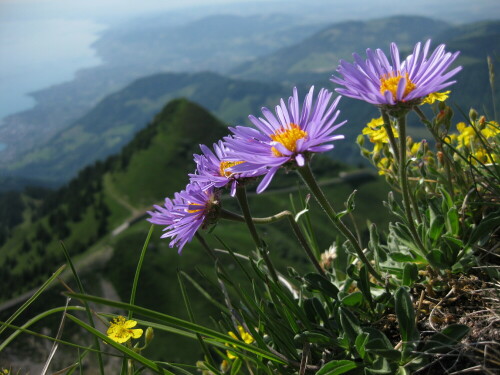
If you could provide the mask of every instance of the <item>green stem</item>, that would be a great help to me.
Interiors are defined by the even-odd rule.
[[[389,115],[388,115],[387,111],[381,109],[381,114],[384,122],[384,126],[388,135],[391,147],[395,156],[397,162],[399,162],[399,152],[397,144],[392,128]]]
[[[196,231],[195,236],[200,243],[204,249],[212,259],[213,261],[218,263],[218,259],[216,255],[214,253],[211,247],[208,245],[203,236],[202,236],[197,232]]]
[[[288,215],[289,222],[297,238],[311,262],[318,272],[321,275],[325,276],[325,273],[314,254],[302,232],[299,226],[295,220],[291,211],[289,217]]]
[[[436,142],[436,147],[443,155],[445,171],[447,179],[448,189],[452,197],[454,198],[454,190],[452,181],[453,181],[450,168],[450,161],[448,157],[448,154],[444,152],[443,145],[443,141],[437,132],[433,129],[432,124],[426,117],[422,110],[416,105],[413,109],[419,118],[424,124],[432,135]]]
[[[260,238],[258,234],[254,223],[251,215],[246,192],[246,189],[244,185],[238,185],[236,192],[236,196],[240,205],[246,223],[252,237],[267,266],[272,278],[275,282],[278,282],[278,277],[273,265],[268,255],[264,244]]]
[[[260,218],[256,218],[252,217],[253,224],[268,224],[276,222],[285,218],[289,215],[293,214],[289,211],[283,211],[279,213],[268,217]],[[221,219],[224,219],[232,221],[241,222],[246,222],[244,217],[233,212],[225,210],[226,209],[221,209],[219,214]]]
[[[426,254],[427,252],[420,238],[416,229],[410,204],[410,195],[408,185],[406,162],[406,113],[398,117],[399,131],[399,137],[400,143],[399,147],[400,155],[400,164],[399,169],[400,185],[403,195],[403,204],[406,216],[408,219],[409,229],[415,243],[422,253]],[[415,209],[419,209],[416,206]]]
[[[287,210],[268,217],[262,218],[252,218],[253,224],[267,224],[275,222],[283,219],[288,218],[290,224],[298,240],[301,245],[314,266],[320,274],[324,275],[324,271],[321,267],[319,263],[300,228],[296,222],[293,213]],[[240,222],[245,222],[245,218],[242,216],[232,212],[222,209],[221,208],[220,218]]]
[[[369,271],[379,282],[384,283],[382,277],[378,274],[364,254],[361,245],[353,234],[346,225],[342,222],[324,194],[313,175],[308,162],[303,167],[299,167],[297,170],[300,175],[320,205],[337,229],[344,235],[346,239],[350,241],[356,252],[359,258],[366,266]]]

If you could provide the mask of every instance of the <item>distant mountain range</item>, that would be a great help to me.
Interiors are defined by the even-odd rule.
[[[367,48],[380,48],[387,50],[389,42],[396,42],[402,51],[409,51],[417,41],[424,40],[436,36],[450,26],[445,22],[424,17],[408,16],[399,16],[366,21],[351,21],[341,22],[327,27],[291,46],[285,47],[265,56],[243,64],[231,70],[230,74],[238,78],[282,82],[308,82],[320,80],[327,80],[337,66],[340,59],[351,60],[353,51],[362,55]]]
[[[222,119],[227,124],[243,123],[249,113],[258,114],[260,106],[271,106],[277,103],[278,98],[290,96],[292,83],[297,83],[302,94],[314,82],[320,87],[335,88],[328,80],[340,58],[351,60],[351,52],[356,51],[362,53],[366,47],[388,47],[389,41],[396,41],[403,53],[409,52],[416,41],[435,35],[433,46],[445,41],[449,50],[461,50],[459,62],[465,67],[459,75],[450,100],[467,113],[470,105],[491,115],[492,103],[486,59],[491,54],[499,71],[500,65],[496,54],[500,46],[500,21],[484,22],[452,27],[442,22],[420,17],[410,17],[404,16],[367,21],[335,24],[292,46],[284,48],[233,71],[234,76],[247,78],[229,78],[213,73],[170,73],[158,74],[137,80],[125,88],[101,100],[94,108],[43,143],[20,156],[13,162],[6,159],[0,174],[42,180],[52,184],[60,184],[75,175],[82,167],[116,152],[161,109],[164,103],[176,97],[185,97],[200,104]],[[378,115],[376,109],[361,102],[346,98],[341,101],[342,117],[349,119],[349,125],[341,129],[349,140],[339,145],[335,152],[336,157],[350,163],[357,163],[361,161],[353,141],[367,120]],[[221,33],[217,28],[213,33],[213,39]],[[202,22],[213,23],[214,19],[207,19]]]
[[[33,109],[9,116],[5,119],[0,127],[0,143],[6,144],[7,148],[0,153],[0,168],[16,160],[26,152],[40,145],[84,115],[108,95],[121,89],[136,79],[161,72],[198,72],[208,70],[222,72],[246,60],[256,58],[283,46],[290,45],[303,38],[312,34],[324,25],[300,17],[279,15],[253,16],[220,15],[207,17],[179,25],[179,21],[173,21],[171,15],[165,14],[124,23],[113,27],[104,32],[94,46],[99,57],[105,62],[101,65],[77,72],[75,79],[31,94],[37,103]]]

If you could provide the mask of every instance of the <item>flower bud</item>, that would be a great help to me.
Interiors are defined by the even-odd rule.
[[[356,141],[359,146],[363,146],[365,141],[365,139],[363,135],[361,134],[357,136]]]
[[[472,122],[475,122],[477,118],[478,114],[476,110],[472,108],[471,108],[469,112],[469,117]]]
[[[224,359],[221,363],[220,365],[220,369],[222,373],[225,373],[229,371],[230,367],[230,365],[228,361]]]
[[[146,330],[145,335],[145,345],[147,346],[154,338],[154,331],[152,327],[148,327]]]

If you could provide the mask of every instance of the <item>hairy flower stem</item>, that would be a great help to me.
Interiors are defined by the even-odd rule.
[[[424,246],[416,229],[410,203],[410,193],[409,193],[406,164],[406,113],[398,117],[399,133],[400,146],[399,144],[400,158],[399,173],[400,185],[403,195],[403,204],[406,216],[408,219],[409,229],[415,243],[422,253],[427,255],[427,251]],[[414,207],[415,210],[418,210],[418,207]]]
[[[272,279],[276,282],[278,282],[278,277],[273,265],[267,253],[267,251],[263,242],[260,238],[258,234],[250,212],[245,186],[239,184],[236,190],[236,196],[238,200],[240,206],[246,223],[252,237],[267,266],[268,270],[271,275]]]
[[[364,263],[368,270],[379,282],[384,283],[384,281],[371,264],[364,254],[361,245],[357,240],[353,233],[349,229],[341,220],[331,205],[316,181],[308,163],[306,163],[303,167],[299,167],[297,170],[300,175],[311,192],[334,225],[345,237],[346,239],[350,241],[356,252],[360,260]]]
[[[388,135],[390,144],[393,151],[393,153],[397,162],[399,162],[399,152],[398,148],[392,128],[389,115],[388,115],[387,111],[381,109],[381,112],[382,118],[384,122],[384,126]]]
[[[293,214],[289,211],[283,211],[279,213],[268,217],[260,218],[251,217],[254,224],[268,224],[276,222],[285,218],[289,215]],[[219,218],[233,221],[242,222],[246,222],[245,218],[242,216],[233,212],[220,208]]]

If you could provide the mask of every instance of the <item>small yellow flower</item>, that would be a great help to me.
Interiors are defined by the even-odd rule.
[[[383,157],[377,164],[378,172],[379,175],[384,175],[388,172],[389,172],[391,165],[390,161],[387,157]]]
[[[421,143],[419,142],[415,142],[411,147],[410,152],[412,156],[416,155],[419,149],[420,149]]]
[[[238,331],[241,338],[246,344],[250,344],[254,342],[254,340],[252,336],[247,332],[245,330],[241,325],[238,325]],[[227,351],[227,355],[229,359],[234,359],[238,357],[233,353],[229,351]],[[241,340],[238,338],[234,332],[230,331],[227,333],[233,338],[237,340]],[[231,345],[235,348],[237,346]],[[228,344],[225,345],[229,346]]]
[[[483,164],[491,164],[496,163],[497,159],[497,155],[495,154],[488,153],[484,148],[480,148],[475,152],[473,154],[474,158],[470,158],[472,163],[476,165],[478,164],[478,161]]]
[[[372,119],[362,131],[362,135],[367,135],[370,141],[370,142],[374,143],[374,152],[376,153],[380,152],[383,147],[383,145],[389,143],[389,137],[385,128],[383,120],[381,116],[380,118]],[[395,138],[398,138],[398,133],[396,129],[391,126]]]
[[[457,148],[459,149],[470,146],[471,142],[473,142],[475,137],[477,136],[475,131],[472,126],[467,126],[466,127],[464,123],[461,123],[457,124],[457,129],[458,129],[460,133],[457,138],[458,144]]]
[[[485,127],[481,130],[481,134],[486,138],[490,138],[494,137],[499,134],[500,134],[500,128],[498,123],[494,121],[489,121],[491,122],[487,123]]]
[[[114,341],[119,343],[123,343],[127,342],[131,338],[137,339],[141,337],[143,333],[143,329],[131,329],[137,325],[137,322],[133,320],[126,320],[126,318],[122,316],[118,316],[112,320],[111,324],[107,331],[107,336]]]
[[[425,97],[421,103],[421,105],[426,104],[432,104],[437,101],[443,102],[444,101],[448,98],[451,91],[447,91],[443,92],[439,92],[431,93],[427,96]]]
[[[3,375],[9,375],[10,373],[10,371],[8,369],[2,368],[1,373]]]

